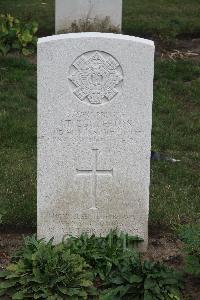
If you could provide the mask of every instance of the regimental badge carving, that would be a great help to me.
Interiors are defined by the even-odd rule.
[[[83,54],[76,59],[71,66],[70,71],[69,79],[72,84],[73,93],[75,94],[78,99],[85,103],[96,105],[107,103],[113,99],[118,93],[121,87],[123,80],[123,72],[121,67],[118,61],[108,53],[97,51],[92,51]]]

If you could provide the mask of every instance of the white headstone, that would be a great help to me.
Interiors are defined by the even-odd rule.
[[[149,191],[152,112],[154,60],[154,45],[152,41],[129,36],[95,33],[76,33],[43,38],[39,39],[38,46],[38,236],[48,238],[54,237],[56,242],[60,242],[65,234],[79,235],[83,232],[99,235],[105,235],[112,229],[117,229],[144,238],[146,246],[148,235]]]
[[[122,15],[122,0],[56,0],[56,11],[55,15],[56,19],[55,24],[56,22],[56,33],[68,29],[74,21],[78,22],[80,20],[88,20],[86,19],[92,20],[97,17],[98,19],[103,20],[107,17],[109,17],[112,25],[119,28],[121,31]]]

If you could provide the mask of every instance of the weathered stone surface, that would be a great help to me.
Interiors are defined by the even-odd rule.
[[[109,17],[112,25],[119,28],[121,31],[122,15],[122,0],[56,0],[56,12],[55,14],[56,18],[55,25],[57,33],[61,31],[69,28],[74,21],[85,20],[87,19],[92,20],[96,17],[103,20],[107,17]]]
[[[60,241],[65,234],[79,235],[83,232],[94,233],[98,235],[105,235],[112,229],[117,228],[131,234],[136,234],[144,238],[147,245],[148,230],[150,163],[152,109],[153,89],[154,51],[153,42],[138,38],[120,35],[95,33],[79,33],[62,35],[39,39],[38,46],[38,236],[49,238],[54,237],[56,242]]]

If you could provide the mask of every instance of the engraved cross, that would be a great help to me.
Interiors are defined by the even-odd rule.
[[[90,169],[83,169],[85,170],[76,169],[77,173],[77,175],[92,175],[92,207],[89,209],[95,210],[97,209],[96,205],[97,191],[97,176],[100,175],[106,175],[113,176],[113,169],[106,170],[104,169],[102,170],[98,169],[97,164],[98,166],[98,149],[92,149],[93,157],[93,167]]]

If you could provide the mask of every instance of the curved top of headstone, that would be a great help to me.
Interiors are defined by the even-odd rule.
[[[131,41],[133,42],[147,45],[155,47],[154,46],[154,42],[151,40],[141,38],[133,36],[118,34],[110,33],[90,32],[81,32],[79,33],[72,33],[62,34],[44,37],[38,39],[38,44],[43,43],[49,42],[58,41],[69,39],[94,38],[100,38],[115,39]]]

